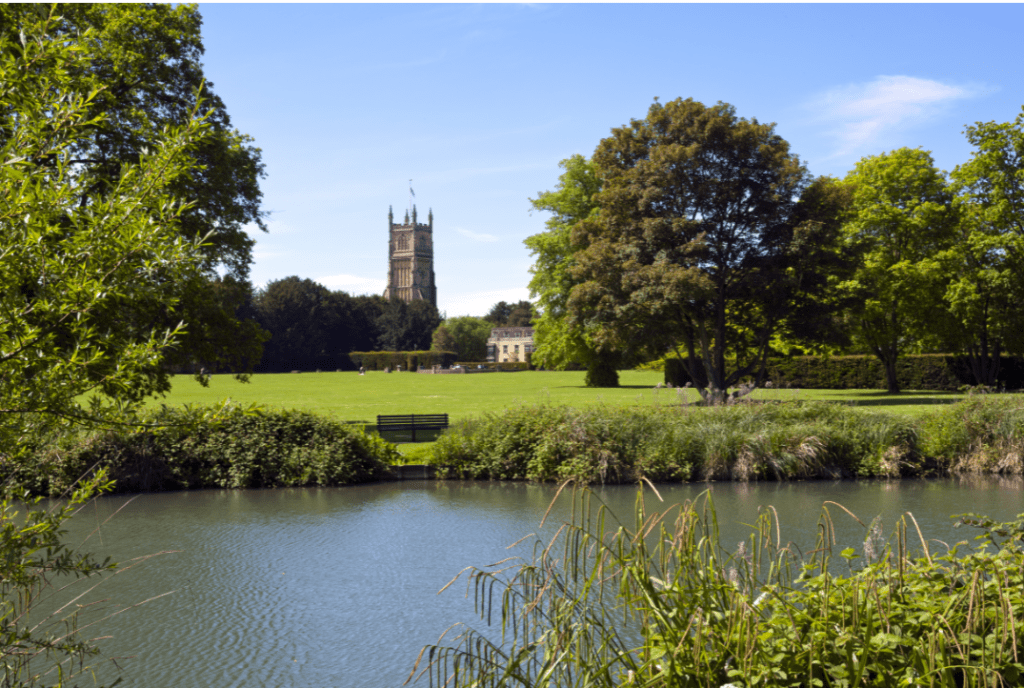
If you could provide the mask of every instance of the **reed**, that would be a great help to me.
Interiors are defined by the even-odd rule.
[[[653,688],[744,686],[1018,686],[1024,678],[1024,552],[1020,547],[1024,521],[997,525],[977,516],[963,521],[984,528],[979,544],[972,549],[963,543],[938,552],[923,536],[909,511],[898,521],[890,539],[884,540],[877,520],[866,524],[838,503],[825,502],[817,526],[817,547],[805,556],[784,543],[773,508],[763,510],[748,539],[730,554],[720,544],[714,507],[709,495],[660,512],[646,508],[651,496],[639,491],[632,527],[621,526],[586,490],[573,494],[573,516],[548,543],[536,543],[532,558],[464,571],[481,619],[500,628],[500,636],[461,626],[452,641],[424,647],[411,673],[439,686],[579,688],[622,686]],[[864,545],[836,552],[833,518],[855,518],[864,528]]]
[[[446,477],[549,480],[575,478],[586,482],[629,483],[643,477],[656,481],[788,479],[824,477],[893,477],[921,472],[917,425],[912,419],[822,402],[791,402],[787,403],[745,403],[731,406],[656,408],[538,406],[514,408],[457,425],[435,443],[431,459]]]

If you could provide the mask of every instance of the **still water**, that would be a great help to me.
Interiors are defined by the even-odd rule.
[[[450,624],[462,621],[480,626],[463,583],[436,594],[464,566],[485,566],[517,553],[529,557],[531,539],[510,551],[506,547],[528,534],[549,535],[569,517],[569,500],[562,496],[541,533],[537,528],[556,491],[552,486],[521,483],[406,481],[344,488],[249,491],[200,491],[103,498],[81,512],[70,525],[69,542],[83,542],[82,549],[138,564],[106,581],[90,595],[110,612],[170,592],[88,629],[94,634],[112,637],[101,644],[107,663],[112,657],[122,669],[118,675],[110,664],[100,666],[99,679],[122,675],[125,685],[153,687],[206,686],[393,688],[403,683],[422,645],[434,643]],[[761,505],[776,506],[785,539],[813,545],[816,519],[825,500],[839,501],[866,522],[881,514],[887,536],[899,514],[911,510],[927,537],[952,542],[972,538],[973,531],[952,529],[950,515],[973,510],[1005,521],[1024,511],[1024,484],[1015,480],[715,484],[711,489],[728,549],[747,535]],[[635,486],[597,488],[599,497],[628,524],[636,501]],[[658,485],[667,505],[695,498],[707,485]],[[865,529],[833,509],[839,538],[859,548]],[[665,507],[648,491],[648,509]]]

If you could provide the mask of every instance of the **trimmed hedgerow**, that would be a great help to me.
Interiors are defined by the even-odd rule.
[[[619,483],[632,482],[642,477],[657,481],[784,479],[832,477],[916,475],[924,470],[914,421],[888,414],[869,412],[822,402],[780,404],[742,404],[731,406],[683,409],[543,406],[521,407],[460,424],[442,436],[434,446],[431,461],[439,466],[440,477],[557,480],[573,477],[586,482]]]
[[[530,369],[530,363],[525,361],[517,361],[513,362],[508,361],[504,362],[456,362],[457,365],[461,365],[471,370],[481,367],[486,370],[508,372],[525,371]]]
[[[766,368],[766,378],[775,384],[805,389],[886,389],[885,370],[877,357],[864,355],[824,357],[814,356],[798,356],[770,359]],[[952,391],[974,385],[974,380],[966,357],[943,354],[922,354],[901,357],[897,363],[897,379],[902,389]],[[1008,389],[1024,389],[1024,358],[1003,356],[1001,360],[998,383]],[[665,382],[678,387],[693,382],[679,358],[669,357],[664,360]],[[702,368],[698,366],[697,386],[706,386],[706,380]]]
[[[237,409],[215,414],[203,409],[164,409],[141,420],[151,427],[132,427],[79,434],[58,439],[38,454],[31,465],[8,467],[5,477],[38,494],[60,494],[95,467],[106,467],[118,493],[211,488],[260,488],[294,486],[335,486],[379,480],[389,477],[389,465],[400,457],[393,444],[363,432],[362,426],[351,426],[306,412],[277,410],[242,411]]]
[[[364,367],[368,370],[382,370],[387,367],[394,371],[400,365],[407,371],[415,371],[420,366],[429,368],[435,365],[440,365],[447,368],[455,363],[457,356],[455,352],[439,351],[375,351],[373,352],[350,352],[348,356],[355,368]]]

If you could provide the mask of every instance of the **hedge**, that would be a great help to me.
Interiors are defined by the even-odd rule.
[[[35,494],[58,495],[73,487],[79,478],[95,467],[106,467],[118,493],[215,488],[223,489],[345,485],[388,479],[391,464],[401,458],[393,445],[372,434],[365,433],[362,425],[345,423],[301,411],[262,409],[247,412],[237,408],[219,412],[204,407],[166,408],[149,413],[140,420],[149,427],[122,427],[106,430],[79,430],[55,439],[22,464],[0,466],[0,480],[15,484]]]
[[[484,370],[511,372],[531,369],[529,362],[456,362],[456,364],[471,370],[483,366]]]
[[[767,368],[767,380],[778,386],[809,389],[886,389],[886,382],[883,366],[876,356],[858,355],[825,357],[804,356],[770,359]],[[897,362],[897,377],[901,388],[944,391],[955,391],[975,383],[966,357],[943,354],[906,355]],[[1024,358],[1003,356],[998,379],[999,385],[1009,389],[1024,389]],[[665,382],[677,387],[692,382],[680,359],[666,358],[665,363]],[[707,383],[702,368],[699,382]]]
[[[348,354],[356,369],[364,367],[368,370],[382,370],[387,367],[394,371],[401,364],[403,371],[414,371],[421,367],[429,368],[438,365],[446,368],[455,363],[457,356],[455,352],[441,351],[377,351],[373,352],[352,352]]]

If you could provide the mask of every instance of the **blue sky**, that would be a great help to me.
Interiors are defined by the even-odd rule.
[[[962,133],[965,123],[1014,120],[1024,103],[1024,77],[1019,54],[1024,5],[745,5],[737,4],[465,5],[203,4],[204,70],[239,130],[252,136],[262,150],[268,176],[262,183],[270,233],[252,232],[257,241],[251,276],[256,287],[293,274],[353,293],[382,293],[387,269],[387,211],[404,216],[412,178],[420,217],[433,208],[438,307],[450,316],[484,314],[496,301],[528,298],[531,258],[522,239],[544,229],[545,214],[530,211],[529,198],[556,185],[560,160],[577,153],[589,155],[610,130],[644,116],[654,97],[731,103],[739,116],[772,123],[814,174],[845,175],[860,158],[908,145],[931,151],[939,167],[948,171],[968,159],[971,150]]]

